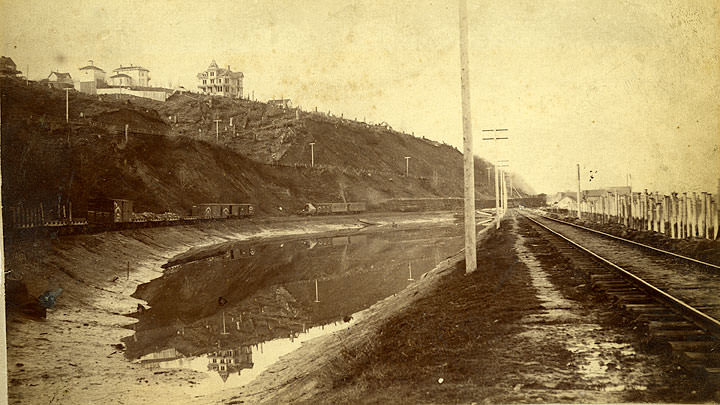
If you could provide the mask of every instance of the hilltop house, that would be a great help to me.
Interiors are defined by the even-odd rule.
[[[127,86],[148,87],[150,79],[149,76],[149,70],[140,66],[134,66],[131,64],[130,66],[120,67],[113,70],[114,75],[110,77],[110,86]]]
[[[0,56],[0,77],[14,77],[20,73],[17,69],[15,63],[10,57]]]
[[[228,64],[227,69],[219,68],[214,59],[207,69],[197,75],[198,81],[198,88],[205,94],[239,98],[243,93],[243,80],[244,76],[242,72],[232,72]]]
[[[291,100],[289,99],[272,99],[267,101],[267,105],[268,104],[279,108],[288,109],[291,107]]]
[[[41,84],[46,84],[48,87],[61,89],[68,88],[74,88],[73,80],[70,73],[64,73],[52,71],[46,79],[41,80]]]
[[[88,60],[89,64],[80,68],[79,91],[88,94],[97,94],[97,89],[106,86],[105,77],[105,71],[99,67],[95,66],[93,60]]]

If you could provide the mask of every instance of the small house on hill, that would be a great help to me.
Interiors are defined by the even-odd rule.
[[[291,104],[291,100],[289,99],[271,99],[273,100],[268,100],[267,104],[280,108],[286,109],[290,108]]]
[[[61,89],[68,88],[74,88],[73,80],[70,73],[64,73],[52,71],[47,79],[41,81],[41,83],[47,84],[48,87]]]
[[[15,77],[21,72],[18,71],[14,62],[10,57],[0,56],[0,77]]]

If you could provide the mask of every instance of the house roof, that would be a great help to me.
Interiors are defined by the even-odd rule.
[[[16,65],[12,59],[10,57],[0,56],[0,63],[3,65],[11,65],[16,66]]]
[[[113,70],[113,72],[126,71],[137,70],[141,70],[149,72],[149,70],[143,67],[139,66],[123,66],[121,65],[120,67]]]
[[[105,71],[102,69],[96,66],[92,65],[88,65],[83,67],[82,67],[78,70],[83,70],[92,69],[97,70],[104,73]]]
[[[112,80],[112,78],[123,77],[132,78],[129,75],[121,73],[117,73],[119,74],[116,74],[110,77]]]
[[[48,77],[48,78],[54,74],[55,74],[58,80],[63,80],[65,79],[72,80],[70,73],[64,73],[52,71]]]

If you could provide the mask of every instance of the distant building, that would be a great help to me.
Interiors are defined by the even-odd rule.
[[[14,62],[10,57],[0,56],[0,77],[15,77],[21,72],[18,71]]]
[[[126,86],[149,87],[149,70],[140,66],[134,66],[131,64],[130,66],[120,67],[113,70],[113,74],[110,78],[110,85],[115,86]]]
[[[68,88],[74,88],[73,80],[70,73],[66,73],[56,72],[52,71],[47,79],[41,80],[41,83],[48,85],[49,87],[61,89]]]
[[[90,60],[88,65],[80,68],[79,91],[89,94],[97,94],[97,89],[102,88],[106,86],[105,77],[105,71],[99,67],[95,66],[92,60]]]
[[[289,99],[274,99],[272,100],[268,100],[267,104],[277,107],[285,109],[287,109],[291,107],[291,100]]]
[[[243,80],[244,76],[242,72],[232,72],[228,64],[227,69],[219,68],[214,59],[207,69],[197,75],[198,81],[198,88],[205,94],[239,98],[243,93]]]

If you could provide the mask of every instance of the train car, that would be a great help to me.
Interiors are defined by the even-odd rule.
[[[363,212],[367,211],[367,207],[365,202],[352,202],[347,204],[348,208],[348,212]]]
[[[251,204],[229,203],[203,203],[201,204],[193,205],[191,211],[191,216],[207,219],[216,219],[237,218],[255,215],[255,207]]]
[[[235,217],[239,217],[237,218],[251,216],[255,214],[255,207],[251,204],[237,204],[233,203],[235,204],[230,204],[231,207],[230,216]]]
[[[230,214],[230,209],[229,205],[225,204],[213,203],[205,203],[201,204],[193,205],[191,211],[191,215],[194,217],[198,217],[206,219],[218,219],[227,218]]]
[[[331,212],[334,213],[347,213],[348,211],[348,204],[346,203],[331,203]]]
[[[124,199],[106,198],[93,198],[88,200],[88,208],[87,221],[92,224],[115,223],[125,223],[133,221],[133,201]]]

